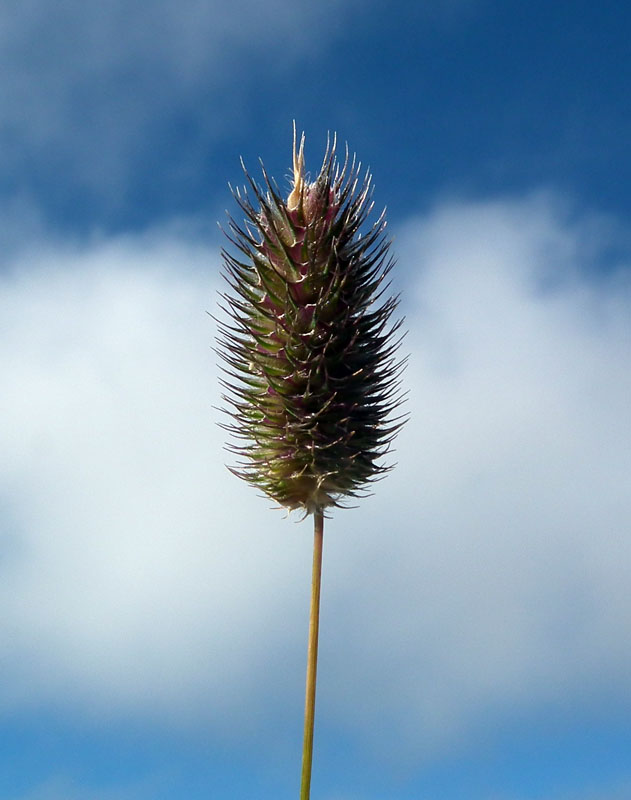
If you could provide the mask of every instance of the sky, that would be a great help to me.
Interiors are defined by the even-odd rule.
[[[259,158],[287,192],[293,120],[306,135],[306,169],[317,172],[330,130],[374,173],[376,208],[386,207],[396,266],[392,275],[405,317],[409,422],[396,442],[396,467],[356,509],[336,510],[326,523],[312,799],[319,800],[626,800],[631,797],[631,276],[631,106],[626,75],[631,14],[625,2],[456,0],[379,3],[375,0],[268,1],[156,0],[152,3],[29,0],[0,6],[0,782],[0,800],[286,800],[299,790],[312,534],[309,522],[288,517],[227,471],[214,344],[222,238],[216,222],[238,211],[227,184],[243,185],[240,157],[259,180]]]

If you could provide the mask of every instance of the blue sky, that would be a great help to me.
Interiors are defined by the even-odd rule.
[[[408,323],[410,421],[397,445],[398,468],[356,509],[334,513],[325,540],[319,679],[312,797],[321,800],[620,800],[631,798],[631,424],[631,191],[631,117],[626,66],[631,14],[623,2],[495,2],[491,0],[397,3],[322,0],[318,4],[155,0],[152,4],[32,1],[0,8],[0,564],[0,800],[288,799],[298,795],[311,545],[310,525],[287,520],[226,470],[217,420],[217,371],[211,349],[221,241],[215,223],[234,207],[226,184],[241,184],[240,155],[256,174],[259,156],[282,186],[290,168],[292,119],[307,133],[307,168],[318,168],[329,129],[374,172],[376,206],[386,205],[398,263],[393,276]]]

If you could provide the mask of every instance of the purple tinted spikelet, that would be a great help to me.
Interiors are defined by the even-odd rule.
[[[372,206],[370,174],[361,181],[355,159],[340,166],[335,157],[335,142],[327,151],[318,177],[310,184],[304,174],[304,134],[297,149],[294,134],[293,185],[286,201],[264,171],[265,188],[259,187],[245,171],[250,190],[232,192],[246,218],[243,227],[230,218],[228,236],[235,252],[223,250],[224,274],[233,292],[223,296],[230,321],[219,323],[218,351],[225,364],[225,389],[231,422],[223,426],[234,436],[230,448],[241,460],[231,470],[288,509],[301,509],[308,514],[341,504],[343,497],[358,496],[365,484],[382,476],[390,467],[379,464],[403,420],[388,418],[400,401],[399,380],[402,364],[396,357],[402,320],[390,324],[397,297],[383,299],[386,277],[392,267],[383,214],[361,235]]]

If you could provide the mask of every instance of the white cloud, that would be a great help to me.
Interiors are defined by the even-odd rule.
[[[251,633],[253,621],[262,631],[280,601],[274,577],[284,573],[297,541],[245,530],[235,511],[257,505],[226,472],[212,404],[217,402],[211,324],[203,309],[214,306],[216,257],[203,248],[169,241],[140,239],[29,255],[2,279],[3,334],[2,353],[2,485],[8,574],[2,586],[2,630],[11,645],[1,697],[4,703],[25,703],[70,696],[79,706],[156,708],[179,716],[194,713],[201,695],[210,692],[212,715],[237,704],[234,691],[247,692],[252,662],[261,660],[267,643]],[[273,540],[273,560],[266,556]]]
[[[342,20],[354,0],[327,0],[314,4],[273,0],[263,5],[253,0],[237,0],[227,3],[192,0],[157,0],[150,5],[113,0],[106,5],[73,1],[52,5],[43,0],[4,5],[0,9],[0,170],[23,175],[35,170],[40,179],[72,179],[72,186],[92,189],[112,203],[127,191],[129,166],[142,164],[176,129],[187,128],[181,121],[193,114],[177,164],[164,164],[164,171],[197,169],[209,152],[209,142],[249,120],[242,89],[257,73],[257,65],[264,61],[267,82],[312,54],[332,36],[331,14]]]
[[[70,779],[62,778],[54,778],[15,798],[15,800],[143,800],[155,795],[157,787],[153,786],[148,790],[145,786],[134,786],[130,788],[117,788],[109,789],[101,787],[95,791]]]
[[[411,420],[398,445],[399,467],[358,510],[334,514],[326,541],[319,699],[320,719],[387,750],[385,738],[411,759],[541,706],[593,710],[606,699],[622,704],[630,689],[631,545],[629,541],[631,445],[627,399],[631,396],[631,297],[627,272],[589,283],[572,266],[585,259],[584,234],[591,221],[570,221],[543,196],[515,202],[448,204],[409,224],[397,237],[397,255],[410,281],[405,301],[410,327]],[[211,321],[202,313],[213,306],[217,264],[214,250],[181,236],[163,234],[63,247],[59,243],[18,255],[0,283],[3,333],[0,343],[0,480],[5,574],[0,585],[0,634],[10,654],[1,662],[0,701],[3,705],[52,704],[89,715],[147,714],[168,721],[204,720],[223,735],[268,727],[273,719],[301,706],[310,558],[309,524],[293,525],[225,471],[212,403],[217,403]]]
[[[631,543],[629,536],[631,441],[628,400],[631,395],[631,297],[629,272],[589,284],[575,270],[589,220],[572,226],[545,196],[518,202],[452,205],[437,209],[428,219],[413,221],[397,240],[400,259],[417,278],[405,301],[410,320],[412,419],[400,442],[398,472],[379,494],[380,518],[371,513],[371,530],[383,524],[383,538],[356,539],[338,560],[368,574],[379,568],[345,608],[345,626],[339,628],[339,651],[352,654],[353,676],[331,702],[351,713],[366,709],[365,727],[376,731],[377,711],[396,728],[405,722],[412,749],[449,742],[490,717],[527,714],[535,707],[590,710],[628,685],[631,646],[625,633],[631,622]],[[391,510],[383,502],[390,492]]]
[[[542,796],[542,800],[626,800],[629,796],[631,789],[631,784],[628,780],[624,780],[609,782],[604,785],[599,785],[595,782],[590,781],[588,785],[584,786],[577,790],[566,791],[562,790]],[[490,796],[487,800],[521,800],[523,796],[502,793]]]

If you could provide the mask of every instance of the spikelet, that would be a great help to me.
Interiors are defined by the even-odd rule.
[[[231,423],[224,425],[234,439],[229,449],[241,459],[231,470],[286,508],[315,513],[340,504],[343,498],[363,495],[366,484],[381,477],[390,467],[379,463],[404,420],[389,418],[401,401],[400,376],[403,362],[396,357],[402,320],[390,323],[398,298],[382,299],[388,287],[384,282],[393,265],[385,235],[385,212],[370,226],[364,225],[373,205],[370,173],[360,180],[360,165],[347,155],[341,168],[335,157],[335,141],[327,148],[319,176],[310,183],[304,172],[304,133],[297,148],[294,128],[293,185],[286,201],[263,167],[264,187],[258,186],[243,167],[250,190],[232,192],[246,219],[241,226],[230,217],[228,238],[237,251],[222,250],[224,273],[233,293],[222,295],[229,322],[219,321],[218,352],[225,363],[223,380]]]

